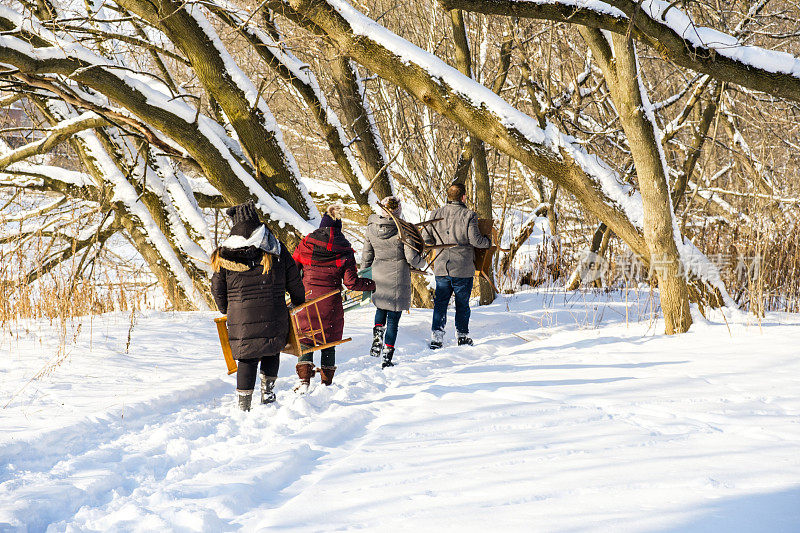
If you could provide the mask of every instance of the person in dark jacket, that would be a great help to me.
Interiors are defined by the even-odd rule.
[[[432,213],[431,219],[442,219],[433,224],[431,229],[427,229],[426,241],[430,244],[456,243],[456,246],[440,250],[434,261],[434,273],[436,282],[430,348],[435,349],[442,348],[448,308],[451,296],[455,293],[455,322],[458,345],[472,345],[473,341],[469,336],[469,323],[470,313],[469,300],[472,290],[475,272],[474,259],[474,248],[488,248],[492,245],[490,238],[483,235],[479,231],[477,214],[466,207],[466,191],[463,184],[457,183],[450,186],[447,191],[448,203]]]
[[[362,291],[373,291],[376,287],[372,280],[358,277],[353,249],[343,233],[341,215],[344,208],[338,204],[329,207],[323,216],[319,228],[305,237],[294,251],[293,258],[302,269],[303,283],[309,300],[342,288],[342,282],[349,290]],[[342,339],[344,323],[344,314],[342,296],[340,292],[321,301],[317,305],[325,342],[334,342]],[[321,381],[326,385],[331,385],[335,371],[335,346],[321,349]],[[296,369],[301,382],[298,390],[305,391],[315,373],[313,361],[313,353],[307,353],[300,357]],[[307,314],[301,313],[298,317],[301,328],[307,327],[309,318]],[[319,322],[313,314],[310,318],[310,325],[316,329],[320,328]],[[318,342],[323,339],[320,335]]]
[[[397,227],[390,217],[374,214],[369,217],[362,255],[362,267],[372,267],[372,278],[376,286],[372,299],[376,309],[373,333],[373,342],[370,352],[370,356],[382,356],[382,369],[393,365],[392,359],[394,354],[399,322],[402,311],[410,309],[412,292],[411,285],[411,268],[424,268],[425,259],[414,249],[400,241]],[[384,207],[396,217],[402,217],[401,203],[396,197],[391,196],[383,200]]]
[[[275,400],[274,387],[277,378],[281,351],[285,347],[289,328],[289,316],[284,293],[289,292],[293,306],[305,302],[305,292],[298,268],[287,249],[260,221],[254,204],[250,202],[227,209],[227,214],[233,218],[231,234],[212,255],[212,292],[219,311],[227,316],[227,324],[232,352],[238,362],[237,379],[238,405],[244,411],[249,411],[259,363],[261,378],[261,404],[271,403]]]

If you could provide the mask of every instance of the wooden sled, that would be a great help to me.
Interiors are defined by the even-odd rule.
[[[290,310],[290,330],[288,336],[287,343],[282,352],[299,357],[303,354],[349,342],[351,338],[327,343],[319,314],[318,303],[323,300],[336,294],[341,291],[333,291],[329,293],[309,301]],[[238,367],[232,353],[227,326],[227,316],[222,316],[214,319],[216,324],[224,357],[229,375],[237,372]],[[300,326],[298,317],[301,313],[305,313],[309,326],[305,328]],[[313,327],[312,317],[320,326],[319,330]]]
[[[351,338],[328,342],[326,338],[321,318],[319,314],[318,303],[323,300],[340,293],[338,289],[308,301],[290,310],[290,329],[287,343],[282,352],[300,357],[305,354],[351,341]],[[298,318],[303,314],[309,324],[305,327],[301,326]],[[314,321],[318,324],[318,328],[314,328]]]
[[[421,234],[420,229],[442,220],[442,219],[434,219],[415,224],[406,221],[401,218],[397,217],[382,204],[380,204],[383,209],[394,223],[398,230],[398,237],[400,241],[421,254],[424,255],[431,251],[450,248],[458,245],[454,243],[448,244],[427,244]],[[425,270],[412,269],[413,272],[422,273],[424,274],[434,261],[430,259]],[[441,238],[437,231],[437,237]]]
[[[498,250],[497,233],[493,226],[492,219],[487,219],[479,218],[478,221],[479,230],[481,234],[490,238],[491,242],[490,247],[485,249],[475,248],[474,260],[475,270],[475,276],[484,278],[490,285],[495,293],[499,292],[496,287],[494,281],[490,275],[492,263]]]
[[[360,307],[362,303],[370,299],[372,293],[369,291],[355,291],[347,289],[342,291],[343,303],[343,309],[345,313],[353,309]],[[372,279],[372,268],[370,267],[358,271],[358,277]]]

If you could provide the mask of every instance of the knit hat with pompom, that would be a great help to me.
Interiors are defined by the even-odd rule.
[[[342,215],[344,211],[344,206],[341,204],[333,204],[328,207],[321,220],[319,228],[330,227],[341,229],[342,227]]]
[[[382,202],[385,208],[395,216],[398,217],[402,215],[402,208],[400,200],[394,196],[388,196]]]

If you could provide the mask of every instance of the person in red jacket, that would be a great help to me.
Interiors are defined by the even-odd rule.
[[[343,282],[348,289],[358,291],[375,291],[375,285],[372,280],[358,277],[354,251],[342,231],[342,205],[329,206],[323,217],[319,228],[302,239],[293,254],[293,258],[302,270],[307,301],[335,290],[341,290]],[[317,305],[326,342],[334,342],[342,339],[344,323],[344,313],[341,292],[320,301]],[[296,369],[301,383],[298,390],[302,392],[307,389],[314,374],[313,353],[307,353],[300,357]],[[335,370],[335,347],[329,347],[321,350],[321,381],[326,385],[331,385]],[[304,312],[298,316],[301,327],[308,327],[308,318]],[[317,329],[321,326],[313,314],[310,318],[312,327]]]

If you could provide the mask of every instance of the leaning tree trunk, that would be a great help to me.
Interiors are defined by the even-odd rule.
[[[612,34],[610,43],[599,30],[581,27],[580,31],[589,45],[602,70],[609,87],[632,153],[642,197],[644,220],[644,234],[651,258],[651,269],[657,276],[662,310],[667,334],[687,332],[692,323],[689,301],[689,294],[683,265],[676,241],[676,228],[667,178],[666,166],[653,119],[647,115],[649,103],[645,102],[637,58],[633,42],[624,35]]]
[[[390,160],[387,154],[362,82],[356,66],[349,58],[340,55],[332,64],[331,73],[333,77],[335,88],[339,96],[344,115],[354,134],[355,142],[366,169],[367,178],[374,183],[372,189],[378,197],[382,199],[393,194],[393,190],[391,182]]]
[[[138,191],[134,195],[134,205],[117,199],[129,197],[121,188],[129,188],[132,192],[135,188],[128,182],[119,166],[120,161],[112,155],[110,141],[101,132],[81,131],[71,139],[71,144],[97,185],[97,190],[105,197],[100,199],[101,204],[115,211],[117,225],[125,230],[131,242],[157,280],[167,299],[176,310],[193,310],[206,307],[212,303],[206,275],[202,273],[182,253],[174,248],[174,239],[170,239],[167,226],[159,200],[151,194],[145,195]],[[61,122],[70,118],[68,107],[61,102],[34,99],[42,113],[52,122]],[[143,218],[149,218],[154,223],[150,228]],[[163,216],[151,217],[154,210]]]
[[[313,219],[316,215],[316,210],[300,182],[299,170],[293,157],[284,144],[280,129],[258,90],[234,62],[232,58],[202,13],[200,6],[165,0],[150,2],[143,0],[118,0],[119,4],[144,19],[162,31],[186,56],[206,91],[221,107],[258,172],[256,178],[264,188],[272,194],[285,200],[294,211],[306,219]]]
[[[622,202],[631,200],[626,190],[608,180],[612,171],[606,167],[602,168],[603,177],[596,175],[597,159],[559,133],[553,124],[547,124],[555,144],[547,139],[537,123],[494,95],[490,98],[484,91],[491,91],[456,72],[449,72],[444,64],[434,56],[417,49],[413,50],[416,56],[402,58],[389,48],[399,37],[393,35],[391,43],[386,39],[387,31],[366,35],[357,33],[349,21],[326,2],[317,0],[270,0],[267,4],[304,27],[328,37],[339,49],[388,81],[404,89],[427,106],[466,128],[471,133],[572,193],[592,213],[614,230],[647,265],[650,260],[650,254],[642,234],[632,221]],[[363,15],[348,11],[347,15],[361,22]]]
[[[365,219],[371,214],[378,197],[369,193],[370,178],[365,177],[359,164],[355,157],[349,141],[339,118],[329,104],[317,78],[308,65],[292,54],[283,42],[283,38],[276,23],[265,9],[261,21],[267,30],[256,27],[229,10],[215,4],[208,4],[207,7],[248,41],[259,56],[268,65],[297,93],[306,107],[311,111],[332,155],[348,185]],[[388,185],[388,174],[384,174],[378,179],[377,190],[384,192],[392,188]]]

